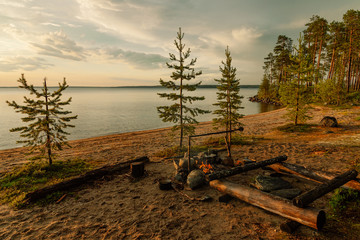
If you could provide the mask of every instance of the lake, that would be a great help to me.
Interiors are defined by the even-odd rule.
[[[162,122],[158,115],[156,106],[167,105],[171,102],[158,97],[157,92],[167,92],[162,88],[108,88],[70,87],[64,91],[63,100],[71,96],[73,101],[65,109],[73,112],[73,114],[78,115],[78,119],[71,121],[76,127],[68,130],[71,134],[67,139],[72,140],[134,131],[145,130],[167,127],[174,124]],[[22,145],[15,142],[19,139],[19,133],[10,133],[9,129],[16,127],[25,125],[20,118],[26,116],[15,112],[13,108],[8,106],[5,101],[10,101],[15,100],[18,104],[22,103],[24,94],[28,96],[28,91],[18,88],[0,88],[0,150],[18,147]],[[248,101],[248,97],[256,95],[258,88],[242,88],[241,93],[244,97],[242,105],[244,108],[239,111],[245,115],[255,114],[276,109],[277,107],[260,103],[256,103]],[[212,104],[216,102],[216,89],[212,88],[201,88],[192,93],[198,96],[205,96],[206,99],[193,105],[208,110],[214,110],[215,108]],[[215,116],[211,114],[207,114],[198,117],[197,121],[210,121]],[[55,90],[51,87],[51,91]]]

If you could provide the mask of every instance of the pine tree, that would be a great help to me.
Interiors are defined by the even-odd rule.
[[[157,107],[157,110],[161,119],[165,122],[171,122],[175,123],[172,131],[180,130],[180,140],[179,147],[182,148],[184,135],[190,135],[194,134],[195,129],[194,125],[198,123],[195,118],[196,116],[210,112],[199,108],[191,108],[187,103],[191,104],[195,101],[205,100],[203,96],[200,97],[196,96],[189,96],[185,95],[185,91],[195,91],[201,82],[194,84],[189,84],[185,82],[194,79],[203,73],[201,71],[195,72],[194,66],[197,59],[191,59],[187,64],[186,61],[190,56],[190,47],[185,51],[185,44],[182,42],[184,35],[179,27],[179,32],[177,32],[177,41],[175,38],[174,43],[178,52],[178,56],[174,56],[176,55],[169,52],[170,60],[175,63],[166,63],[168,68],[175,70],[170,77],[174,80],[165,81],[160,78],[160,83],[164,88],[172,89],[173,93],[157,93],[161,98],[165,98],[172,101],[176,101],[175,103],[169,106],[163,106]]]
[[[51,93],[47,87],[46,78],[44,80],[43,87],[38,91],[33,85],[29,85],[23,75],[18,81],[21,85],[19,87],[29,91],[31,95],[35,95],[35,99],[24,96],[24,105],[20,105],[13,101],[12,102],[6,101],[9,106],[13,107],[16,110],[14,111],[28,115],[21,120],[29,125],[10,129],[11,132],[20,132],[20,136],[26,140],[17,141],[17,143],[23,143],[27,146],[31,146],[33,150],[39,148],[42,154],[47,153],[47,157],[50,165],[52,164],[52,150],[62,150],[62,145],[66,144],[66,137],[69,133],[62,130],[68,127],[74,127],[74,125],[69,124],[70,121],[77,118],[77,116],[66,116],[72,112],[63,110],[63,106],[70,104],[72,97],[65,101],[61,101],[62,92],[68,87],[65,77],[62,84],[59,83],[59,88],[55,91]]]
[[[243,115],[239,113],[239,109],[244,108],[241,105],[241,99],[244,97],[239,95],[240,89],[240,79],[236,79],[236,73],[237,69],[232,66],[232,58],[228,47],[225,49],[226,61],[222,61],[222,66],[219,67],[220,71],[222,74],[222,78],[214,80],[219,84],[217,87],[217,97],[218,103],[212,104],[220,108],[212,112],[218,116],[218,118],[214,118],[213,121],[215,125],[224,126],[226,131],[230,131],[241,125],[239,120]],[[231,157],[231,132],[226,133],[226,139],[228,151],[228,156]]]
[[[290,80],[287,82],[282,84],[280,88],[280,98],[282,103],[286,106],[288,110],[288,114],[291,120],[294,120],[294,124],[298,125],[299,122],[303,122],[311,117],[307,113],[309,108],[308,104],[310,100],[308,96],[306,85],[307,81],[309,81],[309,73],[312,71],[313,67],[308,56],[307,57],[304,50],[305,46],[303,44],[301,34],[299,40],[299,45],[297,49],[295,48],[296,53],[294,55],[290,56],[292,63],[287,71],[290,75]]]

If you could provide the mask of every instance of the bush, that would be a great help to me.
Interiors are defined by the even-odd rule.
[[[339,188],[340,189],[336,189],[334,194],[330,200],[329,202],[332,212],[336,214],[343,212],[346,209],[349,202],[356,201],[354,200],[359,201],[360,193],[357,191],[351,189],[347,189]]]
[[[295,125],[291,123],[292,124],[288,124],[278,127],[277,129],[280,131],[289,133],[298,132],[309,132],[313,131],[313,125],[309,124],[301,124]]]

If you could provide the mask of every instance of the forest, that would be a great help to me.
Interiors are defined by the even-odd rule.
[[[359,103],[360,97],[360,10],[348,10],[343,16],[342,21],[334,21],[330,22],[326,19],[317,15],[312,16],[309,22],[305,24],[305,29],[299,34],[299,38],[296,45],[290,37],[283,35],[279,35],[276,43],[273,49],[264,59],[264,63],[263,67],[264,71],[263,77],[256,100],[269,103],[285,104],[286,98],[282,97],[283,93],[282,89],[291,88],[291,83],[298,85],[298,89],[303,89],[299,93],[307,98],[309,102],[316,102],[328,105],[340,105],[346,103],[350,103],[354,104]],[[301,55],[301,61],[294,60]],[[300,71],[293,71],[297,66]]]

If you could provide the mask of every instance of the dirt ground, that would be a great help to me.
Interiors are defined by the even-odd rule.
[[[207,186],[193,191],[185,189],[184,192],[192,197],[200,197],[207,195],[214,199],[209,202],[193,201],[173,190],[167,191],[159,190],[157,181],[162,178],[170,178],[175,174],[172,161],[155,157],[156,152],[177,144],[168,138],[169,128],[152,130],[128,133],[71,141],[72,148],[64,149],[57,157],[61,159],[80,158],[94,162],[99,165],[112,164],[133,159],[142,156],[148,156],[151,162],[146,165],[147,176],[135,182],[126,175],[115,176],[112,180],[97,182],[75,191],[74,196],[66,198],[58,204],[51,204],[44,208],[38,207],[15,211],[4,205],[0,207],[0,239],[345,239],[357,239],[350,233],[336,228],[336,224],[330,221],[320,232],[302,225],[293,235],[281,232],[279,226],[285,219],[236,199],[226,203],[221,203],[217,200],[221,193]],[[314,124],[314,131],[301,133],[285,133],[278,131],[276,127],[286,124],[285,109],[281,109],[270,112],[247,116],[242,119],[244,126],[244,135],[257,138],[253,144],[233,147],[233,158],[240,160],[246,158],[259,161],[282,155],[288,155],[287,162],[302,165],[311,170],[322,171],[338,174],[350,169],[353,163],[360,163],[360,122],[354,119],[360,115],[360,107],[337,110],[324,107],[316,107],[311,110],[313,118],[307,122]],[[0,174],[28,161],[25,147],[0,151]],[[248,185],[257,174],[264,173],[264,170],[257,170],[231,177],[231,181]],[[317,126],[324,116],[335,116],[340,124],[339,128],[328,128]],[[311,206],[328,211],[328,200],[332,194],[328,194],[315,202]],[[214,131],[211,122],[200,123],[197,134]],[[359,225],[360,219],[354,219],[352,223]]]

